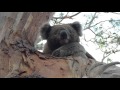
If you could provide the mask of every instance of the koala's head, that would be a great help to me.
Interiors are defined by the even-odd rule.
[[[79,42],[80,40],[79,41],[79,36],[82,36],[82,32],[81,25],[79,22],[75,22],[73,23],[67,24],[57,25],[51,26],[48,24],[44,25],[42,29],[41,30],[41,36],[42,38],[47,40],[48,43],[50,43],[50,45],[56,46],[54,45],[58,46],[58,47],[68,43],[75,42]]]

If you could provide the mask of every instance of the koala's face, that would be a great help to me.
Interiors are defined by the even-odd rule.
[[[57,25],[51,26],[48,24],[43,27],[41,31],[41,35],[43,39],[46,39],[49,44],[50,42],[50,45],[55,46],[55,44],[58,48],[59,47],[66,44],[73,42],[79,42],[79,36],[83,36],[82,35],[81,25],[77,22],[73,22],[75,23],[69,24]]]
[[[54,25],[56,26],[52,26],[51,29],[50,33],[49,34],[48,40],[50,40],[51,42],[51,40],[60,44],[61,45],[62,45],[72,42],[79,42],[79,36],[76,30],[73,29],[75,28],[73,28],[69,25]]]

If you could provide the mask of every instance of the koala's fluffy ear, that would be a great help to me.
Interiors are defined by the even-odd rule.
[[[47,39],[49,35],[49,33],[51,29],[51,28],[50,24],[45,24],[41,29],[40,33],[42,38],[43,39]]]
[[[82,36],[82,27],[80,23],[76,21],[77,22],[73,22],[71,25],[78,33],[79,36]]]

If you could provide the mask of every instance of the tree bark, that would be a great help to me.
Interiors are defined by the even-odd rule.
[[[44,24],[49,22],[49,21],[52,17],[54,13],[52,12],[0,12],[0,78],[84,78],[105,77],[120,77],[120,68],[115,66],[108,68],[110,66],[104,66],[107,64],[100,63],[95,60],[89,59],[85,59],[81,57],[75,57],[71,56],[64,58],[58,58],[50,56],[47,56],[40,52],[35,49],[34,46],[39,35],[40,30],[41,28]],[[119,64],[119,62],[118,62],[113,65],[118,64]],[[112,70],[112,73],[109,72]],[[115,70],[112,69],[116,68],[115,69]]]
[[[5,77],[9,72],[14,71],[14,67],[16,68],[20,67],[19,64],[21,61],[30,55],[35,53],[37,51],[34,49],[34,45],[39,34],[40,28],[51,19],[54,13],[52,12],[0,12],[0,77]]]

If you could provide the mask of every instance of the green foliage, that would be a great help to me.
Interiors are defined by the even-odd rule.
[[[120,46],[120,37],[117,38],[117,42]]]
[[[113,61],[109,58],[107,58],[107,63],[111,62],[110,63]]]
[[[116,27],[120,27],[120,20],[113,20],[112,17],[109,21],[110,23]]]

